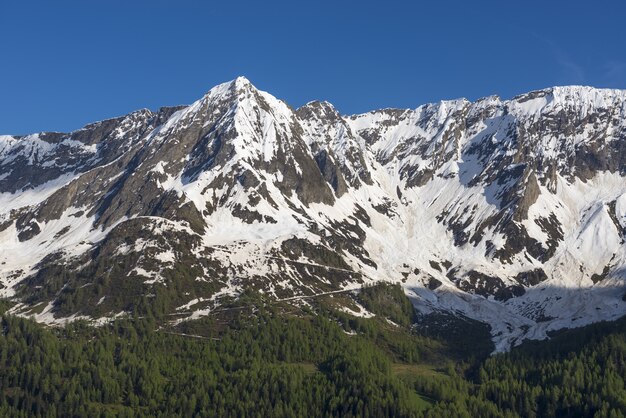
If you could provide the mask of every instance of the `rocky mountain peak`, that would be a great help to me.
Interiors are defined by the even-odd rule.
[[[344,117],[328,102],[313,101],[295,110],[241,77],[215,87],[191,105],[145,110],[92,124],[71,133],[43,133],[22,137],[0,136],[0,285],[0,294],[11,295],[20,303],[16,312],[50,322],[83,316],[106,318],[126,312],[141,304],[167,306],[170,311],[197,317],[252,288],[270,298],[295,300],[324,293],[353,289],[382,280],[401,283],[420,312],[452,311],[489,323],[500,350],[525,338],[544,338],[549,330],[613,317],[626,313],[623,299],[626,264],[626,134],[625,91],[559,86],[503,100],[493,95],[473,102],[461,99],[420,106],[414,109],[386,109]]]
[[[586,114],[598,112],[602,112],[608,109],[621,113],[626,97],[624,90],[606,89],[601,89],[585,86],[558,86],[534,91],[516,96],[509,101],[510,106],[516,110],[516,114],[527,117],[543,113],[566,111],[572,112],[582,117]]]
[[[300,118],[305,119],[317,118],[317,119],[329,121],[329,122],[336,121],[341,118],[340,114],[332,104],[326,101],[319,101],[318,100],[309,102],[297,109],[296,113],[297,113]]]

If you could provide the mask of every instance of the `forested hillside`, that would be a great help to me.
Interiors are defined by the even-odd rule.
[[[238,305],[222,316],[186,323],[181,327],[164,327],[158,318],[136,316],[94,329],[79,322],[62,329],[50,329],[26,319],[3,315],[0,339],[0,415],[13,417],[56,416],[124,417],[139,416],[241,416],[266,417],[363,416],[450,417],[557,416],[622,417],[626,411],[626,319],[557,334],[551,341],[528,344],[509,353],[486,358],[489,340],[479,329],[460,325],[447,339],[436,335],[434,324],[403,325],[407,317],[401,308],[389,311],[396,323],[384,318],[385,302],[399,295],[395,288],[382,287],[368,290],[361,297],[381,314],[371,319],[356,318],[333,309],[333,297],[312,306],[316,313],[295,315],[257,300],[255,305]],[[461,334],[464,327],[471,335]]]

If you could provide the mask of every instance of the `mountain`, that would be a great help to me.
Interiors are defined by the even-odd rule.
[[[193,105],[139,111],[117,118],[95,123],[71,133],[41,133],[22,137],[0,136],[0,295],[20,302],[12,311],[48,323],[62,323],[82,317],[102,321],[130,312],[157,312],[183,321],[201,317],[248,292],[305,307],[314,295],[353,291],[380,281],[400,283],[422,317],[444,311],[488,323],[497,350],[505,350],[525,339],[544,339],[549,331],[622,317],[626,310],[626,91],[573,86],[548,88],[504,100],[494,96],[471,102],[463,99],[424,105],[412,110],[386,109],[350,116],[341,115],[329,102],[311,102],[296,110],[241,78],[215,87]],[[355,301],[340,308],[356,315],[372,314]]]

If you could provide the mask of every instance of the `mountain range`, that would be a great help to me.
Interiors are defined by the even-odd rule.
[[[383,109],[352,116],[341,115],[330,103],[315,101],[296,109],[240,78],[217,86],[192,105],[140,110],[124,116],[95,123],[70,133],[45,132],[26,136],[0,136],[0,295],[19,302],[11,311],[50,324],[62,324],[82,317],[98,323],[135,311],[155,310],[179,322],[206,316],[226,303],[252,292],[304,308],[315,295],[350,294],[378,282],[400,283],[421,317],[443,311],[489,324],[496,350],[503,351],[528,339],[545,339],[550,331],[620,318],[626,313],[626,91],[575,86],[547,88],[504,100],[492,95],[473,102],[462,99],[423,105],[413,109]],[[354,315],[372,315],[355,300],[339,308]]]

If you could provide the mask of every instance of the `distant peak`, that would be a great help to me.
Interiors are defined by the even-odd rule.
[[[570,85],[566,86],[556,86],[535,90],[515,96],[510,100],[515,101],[523,101],[532,98],[544,97],[550,95],[554,96],[556,98],[571,98],[580,99],[591,98],[601,96],[609,97],[614,96],[620,96],[622,97],[626,95],[626,90],[603,88],[598,88],[589,86],[575,85]]]
[[[516,96],[506,102],[512,109],[525,114],[536,114],[564,107],[576,109],[585,113],[591,109],[611,108],[615,106],[621,106],[626,99],[626,90],[594,88],[595,87],[571,85],[572,86],[556,86],[533,91]]]
[[[302,109],[307,108],[314,109],[318,109],[326,112],[331,111],[329,112],[337,113],[337,111],[333,104],[327,101],[323,101],[315,100],[309,102],[302,106],[301,107]]]
[[[245,77],[243,76],[239,76],[232,81],[230,82],[231,88],[233,91],[237,92],[248,91],[252,91],[257,90],[255,86]]]
[[[475,101],[475,103],[487,103],[500,102],[501,100],[500,96],[498,95],[488,95],[490,96],[485,96],[480,98]]]
[[[239,76],[233,80],[232,83],[236,86],[250,86],[252,85],[250,81],[244,76]]]
[[[141,108],[143,109],[136,110],[130,113],[128,116],[151,116],[154,114],[153,113],[150,109],[146,108]]]
[[[228,95],[233,92],[238,92],[248,90],[257,90],[247,78],[243,76],[240,76],[232,80],[222,83],[215,86],[209,90],[205,97],[211,97]]]
[[[340,114],[337,110],[330,102],[324,101],[315,100],[307,103],[296,110],[298,115],[304,118],[315,118],[331,120],[335,120],[340,118]]]

